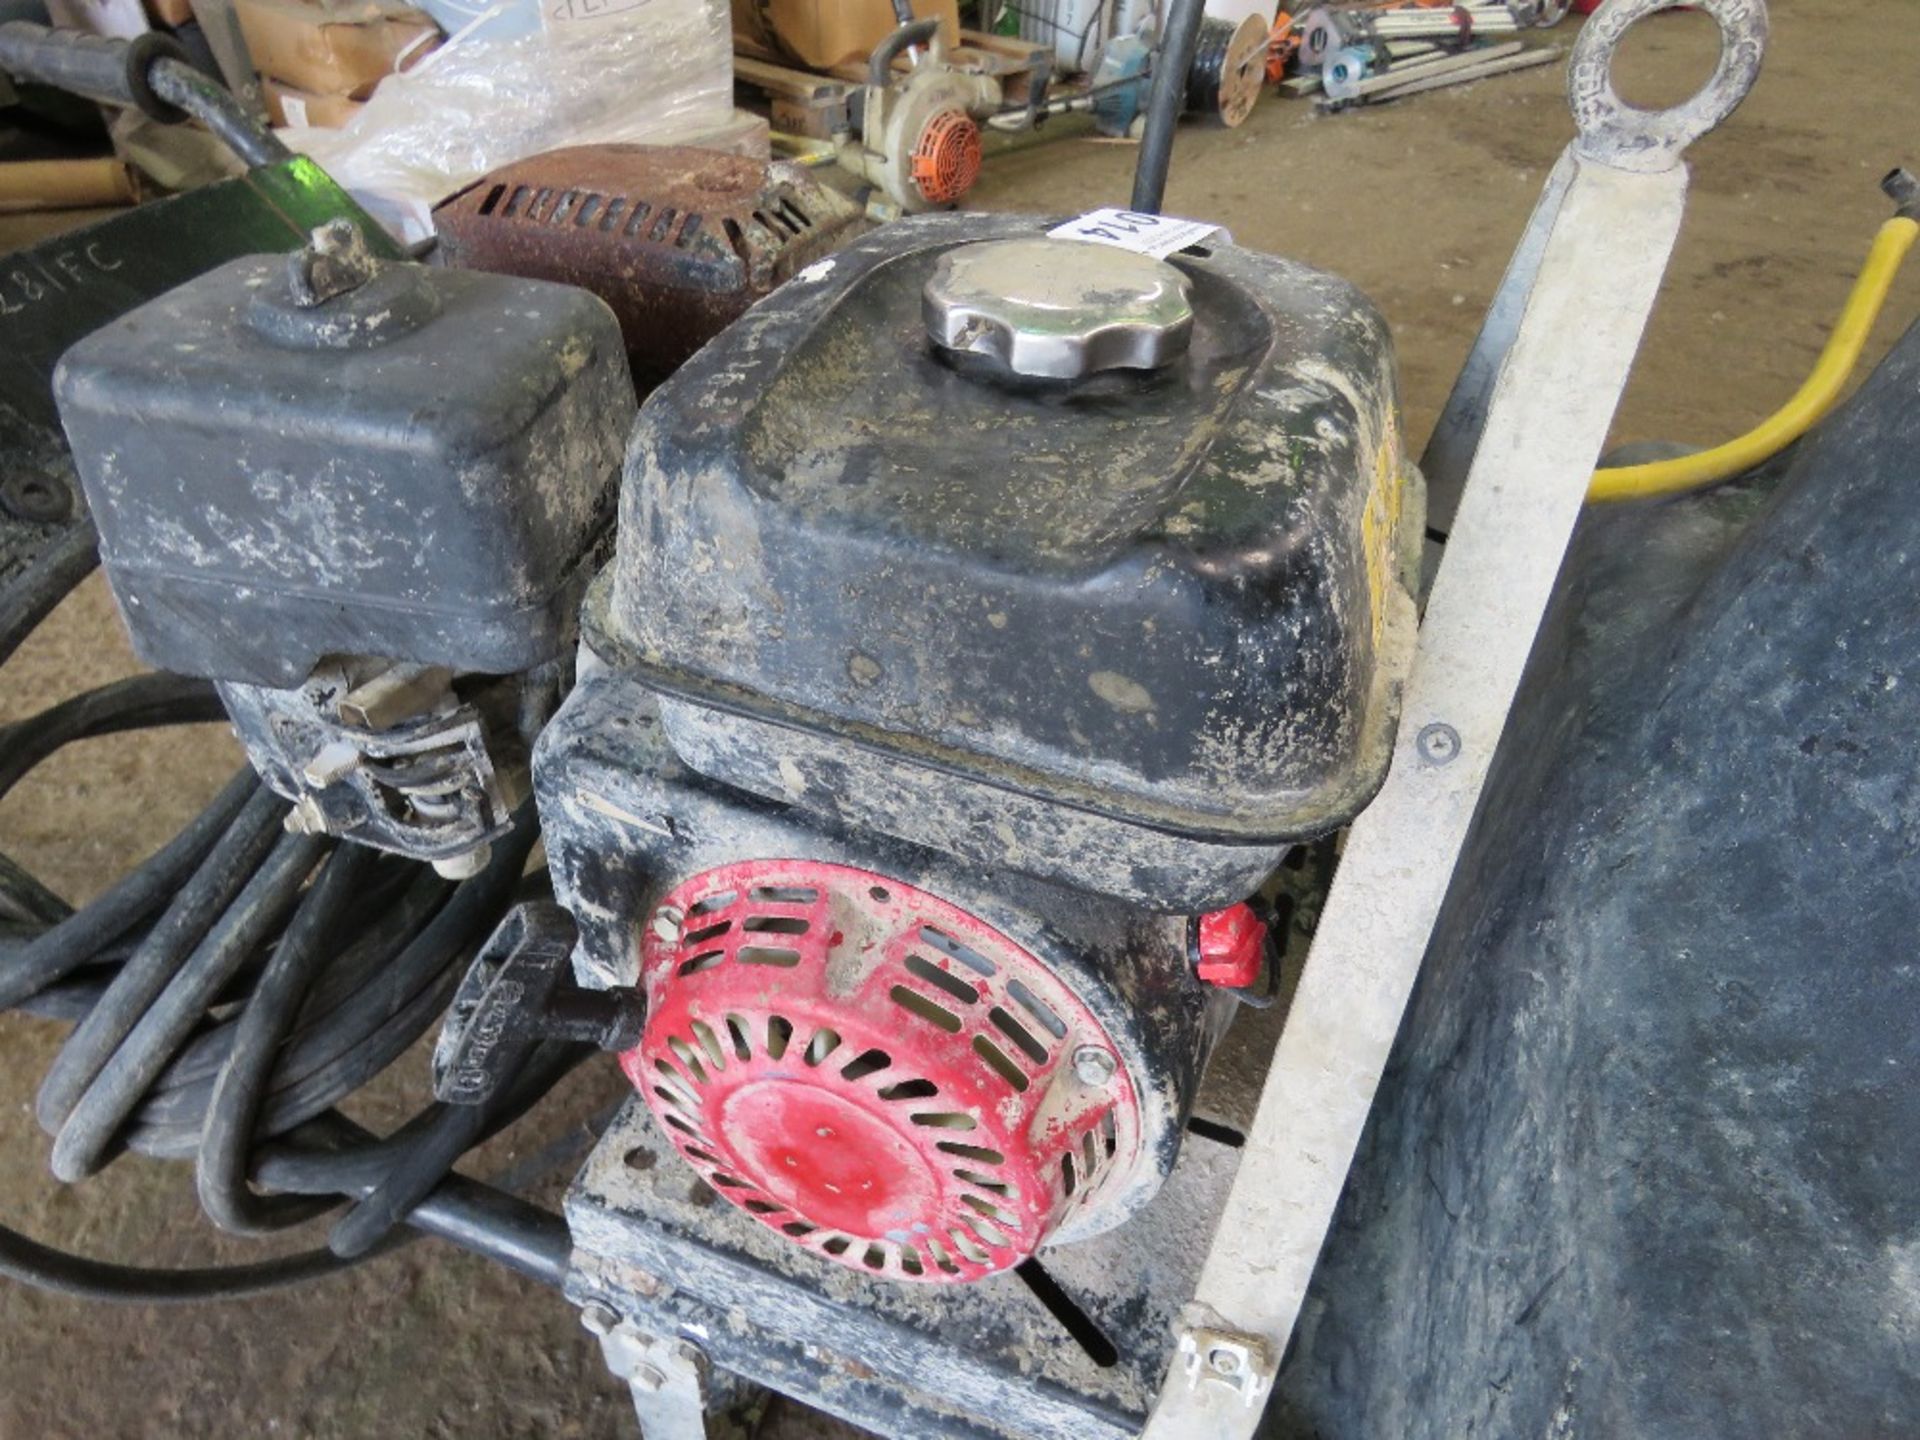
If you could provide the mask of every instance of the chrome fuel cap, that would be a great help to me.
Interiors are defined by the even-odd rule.
[[[1167,262],[1113,246],[1080,241],[1037,238],[981,242],[958,246],[942,255],[922,294],[926,332],[935,345],[953,352],[990,357],[1020,376],[1069,380],[1116,368],[1156,369],[1186,352],[1194,323],[1187,277]]]

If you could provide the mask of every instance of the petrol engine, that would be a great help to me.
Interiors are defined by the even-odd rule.
[[[1392,355],[1384,323],[1343,281],[1214,239],[1166,258],[1057,238],[1032,219],[943,215],[894,224],[805,269],[687,363],[643,407],[627,453],[614,558],[588,590],[578,684],[540,737],[533,775],[555,889],[578,928],[574,967],[583,984],[642,993],[645,1029],[620,1060],[666,1138],[715,1191],[769,1229],[824,1258],[894,1280],[964,1282],[1009,1269],[1042,1246],[1108,1230],[1149,1200],[1173,1164],[1200,1072],[1235,1007],[1274,982],[1257,896],[1289,847],[1350,820],[1382,782],[1415,620],[1409,585],[1423,531],[1421,486],[1398,443]]]

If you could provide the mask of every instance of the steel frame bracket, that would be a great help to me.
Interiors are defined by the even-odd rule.
[[[1267,1340],[1261,1336],[1225,1329],[1205,1306],[1189,1305],[1183,1313],[1178,1339],[1178,1358],[1189,1392],[1205,1383],[1223,1386],[1239,1396],[1243,1405],[1251,1409],[1262,1402],[1278,1368],[1277,1356]]]
[[[1680,227],[1687,185],[1683,150],[1731,113],[1754,83],[1768,31],[1763,0],[1698,0],[1722,30],[1717,72],[1695,97],[1667,111],[1642,111],[1620,100],[1609,75],[1618,44],[1631,25],[1679,0],[1609,0],[1584,26],[1569,64],[1569,96],[1579,134],[1553,172],[1436,433],[1429,478],[1443,494],[1458,486],[1459,504],[1416,645],[1392,768],[1380,795],[1353,825],[1265,1083],[1226,1206],[1234,1222],[1215,1231],[1172,1365],[1144,1433],[1148,1440],[1252,1440],[1276,1359],[1285,1352],[1469,828]]]
[[[731,1440],[742,1433],[718,1414],[710,1384],[712,1369],[704,1353],[688,1339],[671,1336],[659,1337],[647,1334],[603,1302],[591,1301],[581,1309],[582,1325],[598,1339],[608,1371],[627,1384],[645,1440]]]

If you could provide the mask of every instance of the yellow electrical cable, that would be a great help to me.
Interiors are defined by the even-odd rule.
[[[1880,312],[1902,262],[1920,234],[1920,221],[1899,215],[1882,225],[1835,327],[1807,380],[1785,405],[1747,433],[1711,449],[1669,460],[1597,470],[1586,496],[1589,504],[1661,497],[1703,487],[1747,471],[1801,436],[1836,404]]]

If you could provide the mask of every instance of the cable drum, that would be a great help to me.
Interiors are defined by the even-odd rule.
[[[1268,28],[1254,15],[1238,23],[1211,18],[1203,20],[1192,65],[1189,70],[1186,108],[1191,113],[1205,116],[1233,129],[1245,122],[1260,97],[1265,79]]]

